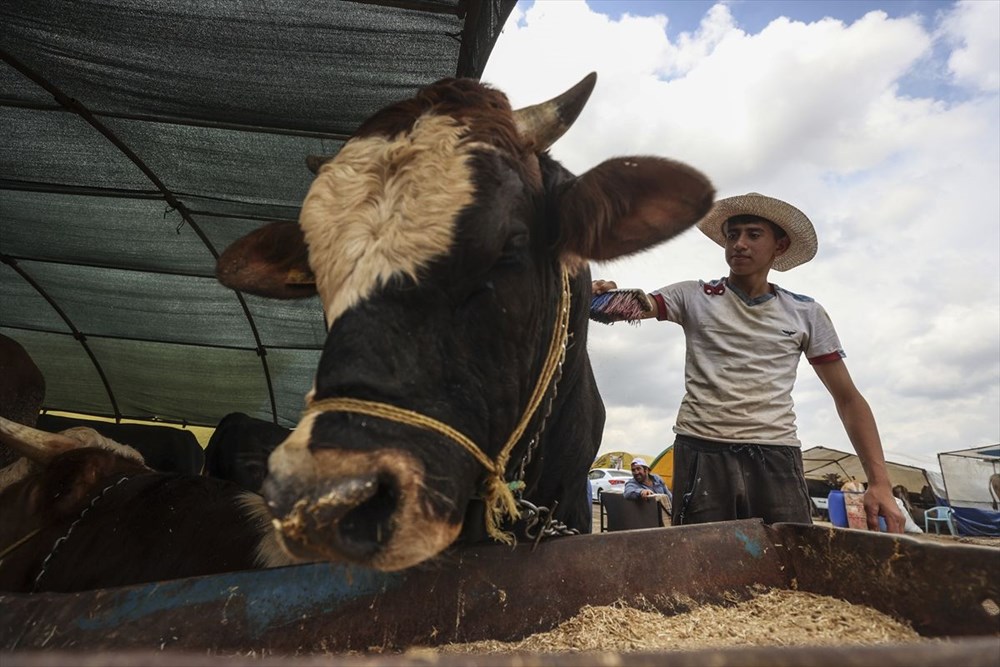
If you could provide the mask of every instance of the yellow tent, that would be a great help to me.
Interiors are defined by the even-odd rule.
[[[651,472],[660,476],[663,480],[668,489],[672,490],[673,461],[674,457],[673,448],[673,444],[662,452],[654,459],[650,465]]]
[[[615,451],[606,453],[596,458],[590,469],[599,468],[607,468],[627,470],[630,468],[633,459],[639,457],[646,459],[647,463],[650,460],[648,456],[643,454],[633,454],[622,451]]]

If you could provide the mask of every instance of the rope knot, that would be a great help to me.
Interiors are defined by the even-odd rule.
[[[516,503],[511,486],[504,480],[502,471],[493,470],[487,481],[484,502],[486,507],[485,520],[487,533],[497,541],[509,545],[515,544],[516,540],[512,532],[500,530],[505,516],[509,517],[513,522],[520,518],[520,511]]]

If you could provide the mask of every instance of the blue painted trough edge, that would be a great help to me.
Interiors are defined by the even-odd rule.
[[[475,545],[450,550],[432,562],[391,575],[357,567],[323,563],[235,573],[68,594],[0,595],[0,649],[167,649],[226,652],[261,651],[291,653],[385,650],[484,639],[511,640],[549,629],[574,615],[585,605],[607,605],[634,595],[640,581],[646,601],[667,614],[683,613],[694,605],[731,603],[766,588],[797,589],[868,605],[908,622],[925,637],[952,637],[996,634],[998,618],[988,603],[1000,601],[1000,562],[996,548],[929,544],[909,537],[797,524],[766,525],[756,519],[695,526],[646,529],[544,540],[537,546]]]

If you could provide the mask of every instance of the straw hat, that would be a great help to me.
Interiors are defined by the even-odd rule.
[[[698,228],[720,246],[725,246],[725,237],[722,226],[729,218],[739,215],[753,215],[769,220],[783,229],[789,237],[790,243],[789,248],[774,261],[773,268],[779,271],[785,271],[811,260],[817,252],[818,242],[812,223],[800,210],[783,201],[756,193],[747,194],[718,200],[706,216],[697,223]]]

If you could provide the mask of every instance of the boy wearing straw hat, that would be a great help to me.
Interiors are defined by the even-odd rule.
[[[723,248],[730,270],[727,277],[712,281],[686,281],[669,285],[646,295],[640,319],[670,320],[683,326],[686,340],[685,393],[674,428],[673,525],[679,525],[758,517],[769,523],[783,521],[811,523],[811,507],[804,476],[791,393],[800,356],[804,353],[834,401],[845,430],[863,464],[869,485],[864,499],[868,528],[878,530],[878,516],[884,517],[890,532],[903,533],[904,520],[894,501],[877,427],[868,403],[855,386],[843,360],[845,356],[831,320],[823,308],[811,298],[794,294],[768,282],[769,270],[786,271],[815,257],[818,243],[812,224],[802,212],[784,201],[754,193],[719,200],[697,227]],[[595,296],[617,288],[614,282],[597,280],[592,284]]]

